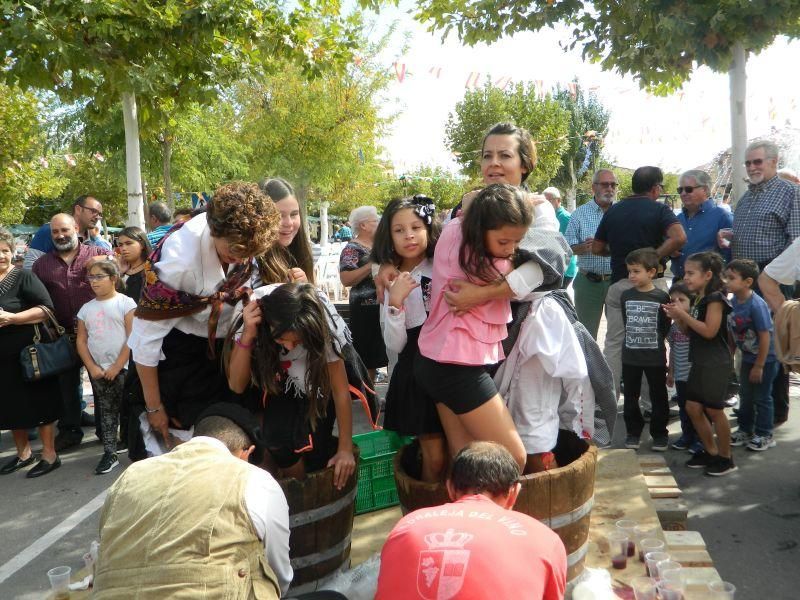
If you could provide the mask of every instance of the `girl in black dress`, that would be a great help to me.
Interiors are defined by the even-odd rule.
[[[123,228],[119,234],[116,251],[123,263],[127,265],[122,276],[122,280],[125,285],[125,293],[138,303],[144,283],[144,271],[145,263],[151,251],[151,247],[145,232],[138,227],[131,226]]]
[[[416,385],[413,370],[415,357],[419,352],[418,343],[419,334],[430,308],[432,260],[440,226],[435,221],[435,207],[431,199],[421,195],[412,197],[395,200],[387,205],[377,229],[372,255],[372,261],[381,264],[392,264],[400,272],[385,296],[383,338],[387,348],[397,354],[397,363],[393,366],[386,399],[385,428],[401,434],[418,436],[422,457],[421,479],[432,483],[441,480],[447,461],[446,443],[434,401]]]
[[[20,351],[33,342],[34,324],[43,322],[48,318],[42,306],[53,309],[52,301],[45,287],[33,273],[14,266],[12,261],[16,245],[13,237],[7,230],[0,228],[0,383],[3,388],[2,401],[0,405],[0,429],[11,429],[18,454],[0,467],[0,475],[7,475],[32,464],[36,459],[31,449],[28,438],[28,429],[38,427],[43,446],[41,459],[37,465],[27,473],[27,477],[38,477],[58,468],[61,464],[54,447],[54,423],[61,415],[60,393],[57,377],[46,378],[36,382],[27,382],[23,377],[20,361]]]

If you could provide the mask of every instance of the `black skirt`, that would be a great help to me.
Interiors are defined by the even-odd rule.
[[[443,429],[433,400],[416,382],[413,371],[415,358],[418,353],[418,339],[422,326],[407,330],[407,342],[393,370],[386,397],[384,424],[385,429],[397,432],[402,435],[418,435],[442,433]]]
[[[353,344],[367,369],[374,369],[387,366],[388,362],[386,351],[380,326],[380,306],[376,304],[363,305],[358,302],[350,302],[350,327],[353,339]]]

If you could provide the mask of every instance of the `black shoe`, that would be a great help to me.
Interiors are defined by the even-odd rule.
[[[104,453],[95,470],[95,474],[104,474],[109,472],[120,465],[116,454],[106,452]]]
[[[127,453],[128,449],[128,447],[127,442],[123,441],[118,441],[117,443],[116,450],[118,454],[121,453]]]
[[[35,456],[33,454],[27,459],[23,460],[16,456],[5,464],[0,469],[0,475],[10,474],[16,471],[32,464],[35,460]]]
[[[716,456],[712,462],[708,466],[705,471],[706,475],[718,477],[726,475],[735,471],[739,468],[734,465],[732,457],[727,458],[720,456]]]
[[[47,474],[61,466],[61,462],[59,457],[56,457],[55,462],[49,463],[43,459],[38,462],[26,475],[27,478],[35,478]]]
[[[685,463],[687,467],[692,468],[705,468],[709,466],[713,461],[714,457],[709,454],[704,450],[696,453]]]
[[[77,446],[81,444],[82,436],[71,432],[60,432],[55,438],[54,446],[56,452],[62,452],[66,450]]]
[[[81,414],[81,427],[95,427],[95,417],[87,413],[84,410]]]
[[[644,422],[649,423],[651,419],[653,413],[649,410],[642,410],[642,415]]]

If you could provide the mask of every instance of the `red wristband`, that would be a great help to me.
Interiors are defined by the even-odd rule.
[[[253,349],[254,345],[253,343],[249,344],[246,344],[242,342],[240,337],[236,337],[235,340],[235,344],[240,347],[244,349],[249,349],[247,350]]]

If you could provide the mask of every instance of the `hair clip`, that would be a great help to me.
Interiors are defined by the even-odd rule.
[[[423,194],[417,194],[412,197],[412,203],[416,206],[414,211],[427,225],[431,225],[435,212],[435,208],[434,201],[430,198]]]

